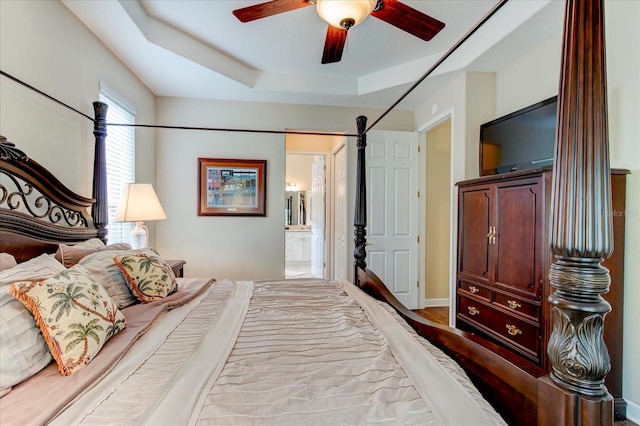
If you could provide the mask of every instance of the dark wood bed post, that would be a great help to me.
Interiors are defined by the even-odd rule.
[[[606,75],[603,0],[567,0],[566,5],[558,113],[558,129],[553,177],[551,228],[551,246],[556,259],[550,268],[549,279],[555,291],[549,298],[553,312],[553,330],[547,348],[552,367],[551,375],[541,381],[539,389],[538,414],[542,424],[560,424],[563,419],[567,424],[584,425],[604,425],[613,423],[613,399],[604,385],[604,379],[610,368],[609,356],[603,338],[604,317],[612,308],[601,296],[608,291],[611,282],[609,271],[600,264],[613,251],[612,230],[610,170],[608,148]]]
[[[356,181],[356,192],[354,220],[354,228],[355,240],[354,256],[355,260],[354,267],[354,282],[359,286],[358,268],[366,271],[366,228],[367,222],[365,160],[366,136],[366,130],[367,116],[359,116],[356,118],[357,130],[357,158]]]
[[[94,130],[95,142],[93,192],[92,196],[96,201],[92,206],[91,213],[94,224],[98,231],[98,238],[102,239],[106,244],[107,241],[108,207],[108,200],[106,162],[106,153],[105,140],[107,135],[106,124],[106,119],[108,104],[101,102],[94,102]]]

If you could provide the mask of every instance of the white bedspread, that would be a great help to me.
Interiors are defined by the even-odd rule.
[[[219,282],[200,298],[163,316],[123,359],[105,380],[85,394],[52,423],[63,425],[77,424],[224,425],[257,424],[278,425],[399,424],[468,425],[501,424],[502,420],[481,397],[456,364],[413,332],[405,323],[397,323],[396,315],[349,283],[299,279],[274,282]]]

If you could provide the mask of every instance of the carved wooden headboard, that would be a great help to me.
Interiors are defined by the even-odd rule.
[[[93,134],[95,138],[94,155],[93,198],[87,198],[77,194],[64,185],[50,172],[18,148],[4,136],[0,136],[0,251],[12,254],[18,262],[26,260],[43,253],[55,252],[59,243],[72,244],[94,238],[99,238],[106,242],[108,215],[105,144],[107,105],[101,102],[94,102]],[[37,90],[21,82],[19,83],[33,90]],[[3,72],[2,75],[16,79]],[[70,108],[66,105],[54,99],[58,103]]]
[[[0,136],[0,224],[0,252],[12,253],[18,262],[26,260],[42,253],[55,252],[59,243],[72,244],[98,236],[98,230],[95,226],[89,212],[95,200],[83,197],[70,190],[40,164],[30,158],[5,138]]]

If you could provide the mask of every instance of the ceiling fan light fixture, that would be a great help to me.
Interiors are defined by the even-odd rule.
[[[362,22],[374,9],[378,0],[317,0],[316,5],[317,12],[321,18],[334,27],[339,28],[348,29]]]

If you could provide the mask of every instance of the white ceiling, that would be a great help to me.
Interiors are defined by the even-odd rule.
[[[314,5],[242,24],[232,14],[232,10],[263,2],[259,0],[61,0],[156,96],[165,96],[303,104],[388,108],[395,101],[496,4],[496,0],[401,0],[405,4],[446,23],[445,28],[428,43],[374,17],[368,17],[364,22],[350,30],[342,60],[333,64],[320,64],[327,24],[317,15]],[[490,72],[502,68],[522,52],[534,47],[562,29],[563,2],[558,0],[510,0],[499,12],[400,104],[400,108],[414,108],[426,92],[443,83],[455,72],[463,69]]]

